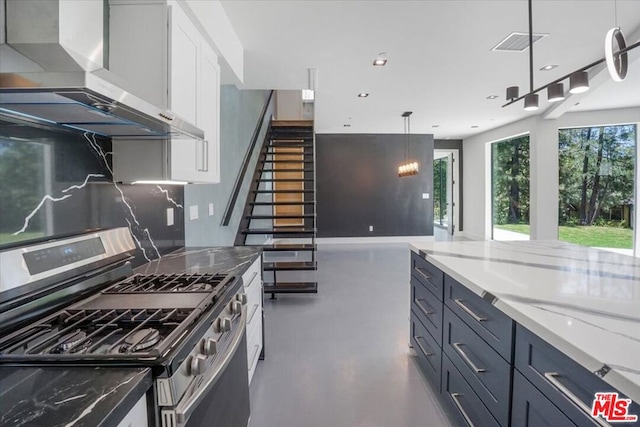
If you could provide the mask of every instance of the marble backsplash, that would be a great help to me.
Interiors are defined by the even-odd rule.
[[[0,248],[21,244],[26,241],[77,233],[92,229],[126,226],[130,229],[138,247],[135,264],[139,265],[184,246],[184,187],[179,185],[128,185],[112,182],[111,141],[91,134],[74,133],[17,121],[0,115]]]

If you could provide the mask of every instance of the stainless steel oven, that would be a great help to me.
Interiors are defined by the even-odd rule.
[[[130,253],[135,247],[128,230],[123,228],[89,233],[0,252],[0,363],[37,366],[63,365],[72,366],[151,366],[153,374],[153,401],[149,425],[168,427],[246,427],[250,418],[246,338],[247,297],[242,292],[242,278],[218,273],[134,274],[128,262]]]

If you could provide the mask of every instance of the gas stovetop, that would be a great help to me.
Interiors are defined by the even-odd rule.
[[[0,339],[0,361],[131,361],[155,361],[168,355],[184,338],[202,315],[217,302],[218,298],[233,281],[234,276],[215,274],[167,274],[163,275],[135,275],[115,284],[96,294],[18,330]]]

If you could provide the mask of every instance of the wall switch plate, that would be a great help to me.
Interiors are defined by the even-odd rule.
[[[422,199],[429,199],[430,196],[429,193],[422,193]]]
[[[171,226],[174,225],[174,209],[172,208],[167,208],[166,212],[167,216],[167,226]]]
[[[369,227],[369,231],[372,232],[374,230],[373,225],[370,225]]]
[[[199,216],[198,207],[198,205],[193,205],[189,206],[189,216],[190,220],[197,220]]]
[[[208,206],[208,214],[209,216],[213,216],[214,214],[214,207],[213,203],[209,203]]]

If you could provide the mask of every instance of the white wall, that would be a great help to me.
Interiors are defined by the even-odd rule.
[[[557,239],[558,225],[558,130],[562,128],[616,124],[636,123],[640,132],[640,108],[628,108],[585,112],[567,113],[557,119],[547,121],[538,115],[468,138],[463,141],[464,168],[463,173],[465,188],[463,202],[465,207],[464,224],[464,235],[473,239],[491,239],[491,180],[490,143],[526,133],[530,133],[530,207],[531,239]],[[636,181],[636,192],[640,186]]]
[[[276,93],[276,120],[303,120],[302,97],[302,90],[278,90]]]
[[[242,83],[244,78],[244,49],[220,1],[218,0],[187,0],[186,3],[193,13],[192,20],[200,23],[205,35],[210,39],[209,41],[217,55],[223,59],[221,66],[225,84],[235,83]]]

